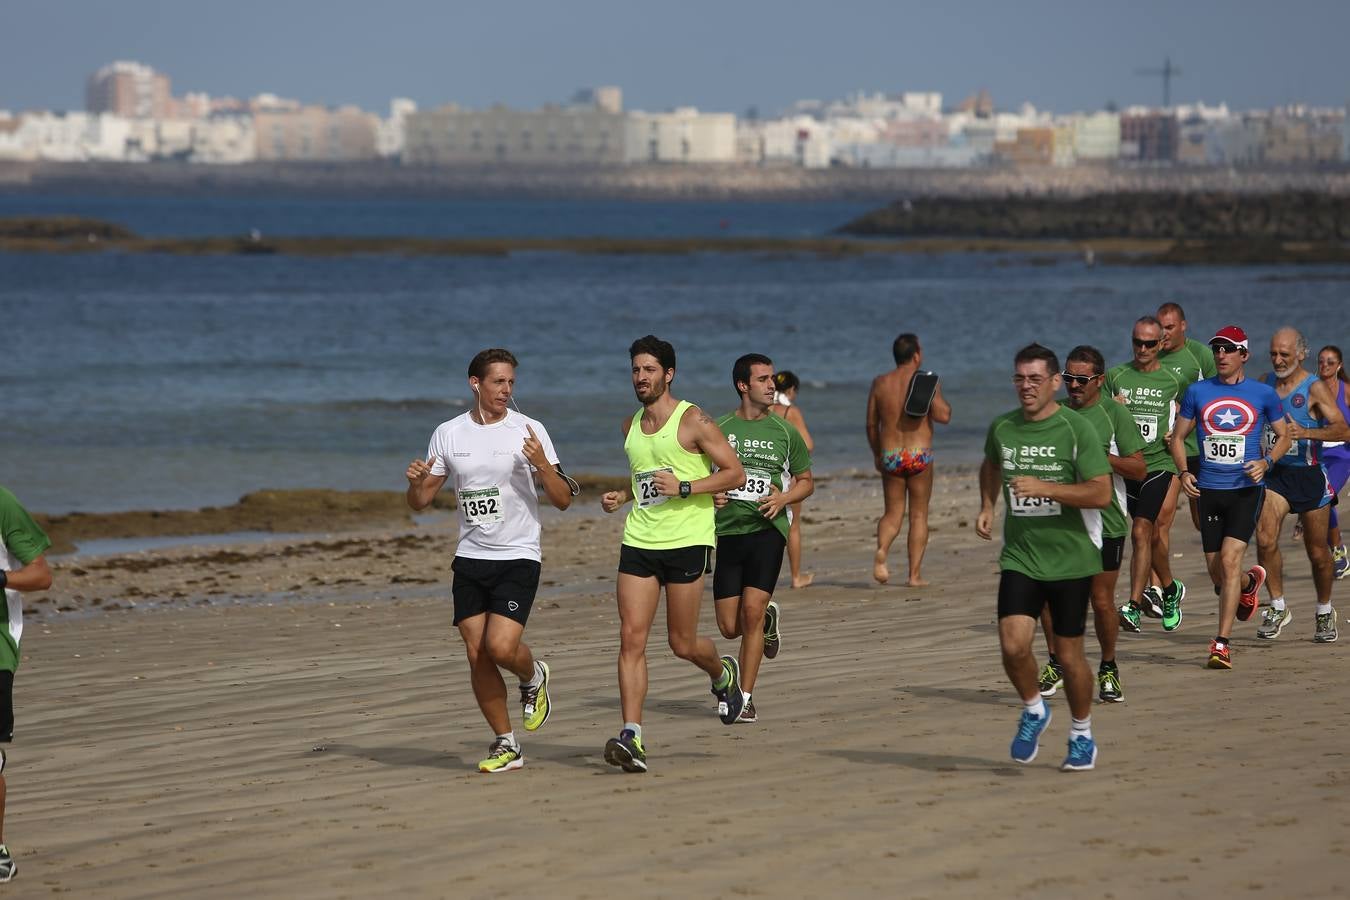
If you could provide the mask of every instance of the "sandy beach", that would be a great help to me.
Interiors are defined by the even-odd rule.
[[[526,638],[553,669],[555,711],[543,731],[522,735],[526,767],[497,777],[473,770],[491,738],[473,701],[462,650],[450,627],[449,580],[454,527],[448,516],[371,530],[222,545],[190,544],[117,556],[58,558],[49,598],[31,606],[16,689],[17,739],[10,750],[7,840],[20,866],[10,894],[116,897],[480,897],[735,896],[1080,897],[1337,897],[1350,870],[1350,806],[1344,798],[1350,714],[1338,688],[1350,678],[1345,644],[1313,645],[1311,581],[1301,549],[1287,545],[1287,590],[1295,620],[1278,642],[1257,642],[1254,622],[1238,625],[1231,673],[1202,667],[1216,618],[1197,537],[1183,513],[1173,534],[1174,568],[1191,587],[1180,631],[1122,635],[1119,657],[1127,702],[1093,708],[1101,759],[1093,773],[1059,773],[1069,716],[1061,693],[1040,757],[1027,767],[1007,758],[1019,704],[999,665],[994,610],[997,546],[976,539],[974,473],[939,471],[925,589],[875,585],[869,577],[879,490],[873,478],[829,478],[807,506],[807,563],[817,582],[802,592],[782,587],[784,651],[759,676],[757,725],[721,726],[704,676],[670,654],[659,623],[650,642],[651,687],[644,725],[651,772],[626,776],[602,762],[602,743],[619,729],[613,577],[621,518],[600,515],[596,492],[545,524],[543,586]],[[893,550],[891,572],[903,571],[903,540]],[[705,633],[715,633],[710,599],[704,609]]]

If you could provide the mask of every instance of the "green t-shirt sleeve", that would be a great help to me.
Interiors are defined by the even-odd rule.
[[[51,545],[49,538],[36,523],[10,491],[0,487],[0,531],[5,547],[25,566],[43,554]]]
[[[1071,419],[1077,445],[1075,465],[1080,481],[1086,481],[1099,476],[1108,474],[1112,472],[1105,450],[1101,447],[1100,439],[1091,425],[1085,418],[1075,415]]]
[[[1206,345],[1200,344],[1197,340],[1197,351],[1196,355],[1199,366],[1201,372],[1202,380],[1212,378],[1217,375],[1217,368],[1212,351]]]
[[[784,419],[783,423],[789,435],[789,449],[787,462],[789,473],[794,476],[798,475],[812,467],[812,461],[810,453],[802,436],[793,424]]]
[[[1133,418],[1124,406],[1111,398],[1104,398],[1103,402],[1110,416],[1114,427],[1115,439],[1119,456],[1126,457],[1144,449],[1144,441]]]
[[[1001,448],[999,443],[996,438],[996,430],[1000,420],[996,418],[988,428],[986,437],[984,453],[987,460],[996,465],[1001,465]]]

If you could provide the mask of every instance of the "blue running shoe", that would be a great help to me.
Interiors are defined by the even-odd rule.
[[[729,684],[719,690],[714,684],[711,691],[718,700],[718,708],[719,716],[724,724],[730,725],[736,722],[744,705],[744,698],[741,691],[739,676],[739,665],[737,659],[731,656],[722,656],[721,661]]]
[[[1097,749],[1093,738],[1081,736],[1068,741],[1068,753],[1061,767],[1061,771],[1087,771],[1094,769],[1097,756]]]
[[[1048,725],[1052,717],[1051,711],[1047,705],[1045,717],[1035,717],[1024,709],[1020,719],[1017,733],[1012,743],[1010,752],[1013,760],[1025,764],[1034,761],[1039,749],[1039,737]]]

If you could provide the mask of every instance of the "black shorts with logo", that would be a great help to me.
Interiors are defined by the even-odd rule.
[[[1000,579],[997,606],[999,619],[1014,615],[1024,615],[1039,620],[1042,611],[1048,603],[1052,618],[1052,628],[1055,635],[1068,638],[1079,637],[1085,633],[1087,611],[1090,605],[1092,577],[1053,581],[1041,581],[1014,570],[1002,570]]]
[[[662,584],[685,584],[695,582],[710,570],[710,560],[711,548],[705,545],[668,549],[645,549],[622,544],[618,568],[619,573],[642,577],[654,577]]]
[[[1101,557],[1103,572],[1115,572],[1120,570],[1123,558],[1123,552],[1125,541],[1125,536],[1113,537],[1102,537]]]
[[[1215,553],[1219,551],[1225,538],[1233,538],[1249,544],[1258,523],[1265,496],[1265,484],[1234,489],[1201,489],[1198,504],[1202,548],[1205,553]]]
[[[1288,503],[1292,512],[1303,513],[1330,505],[1334,496],[1325,471],[1321,465],[1307,466],[1277,464],[1266,473],[1265,483],[1267,488],[1281,495]]]
[[[486,613],[500,615],[525,625],[537,592],[541,569],[540,562],[531,559],[489,560],[455,556],[452,565],[453,577],[452,588],[454,607],[453,624],[458,625],[462,620]]]
[[[756,588],[771,595],[775,589],[781,570],[786,540],[776,527],[769,528],[746,534],[722,535],[718,537],[713,587],[715,600],[740,597],[745,588]]]
[[[1132,518],[1141,518],[1151,522],[1156,522],[1164,504],[1174,476],[1171,472],[1163,471],[1147,472],[1144,479],[1140,481],[1125,479],[1127,503],[1127,511]]]

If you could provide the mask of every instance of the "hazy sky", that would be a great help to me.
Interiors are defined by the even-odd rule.
[[[352,103],[383,112],[392,96],[407,96],[427,107],[451,101],[475,107],[499,102],[524,108],[568,99],[576,87],[615,83],[624,89],[626,107],[656,110],[682,105],[740,113],[752,106],[769,115],[802,98],[831,99],[857,91],[937,90],[949,105],[985,86],[1001,109],[1027,102],[1059,112],[1160,101],[1160,79],[1136,76],[1139,67],[1158,67],[1169,52],[1184,74],[1174,81],[1173,102],[1203,101],[1245,108],[1297,102],[1339,106],[1350,100],[1350,0],[1078,0],[835,0],[808,4],[769,0],[496,0],[216,0],[0,0],[0,108],[82,109],[84,78],[101,65],[120,58],[145,62],[170,75],[176,95],[190,90],[244,97],[267,91],[313,103]]]

